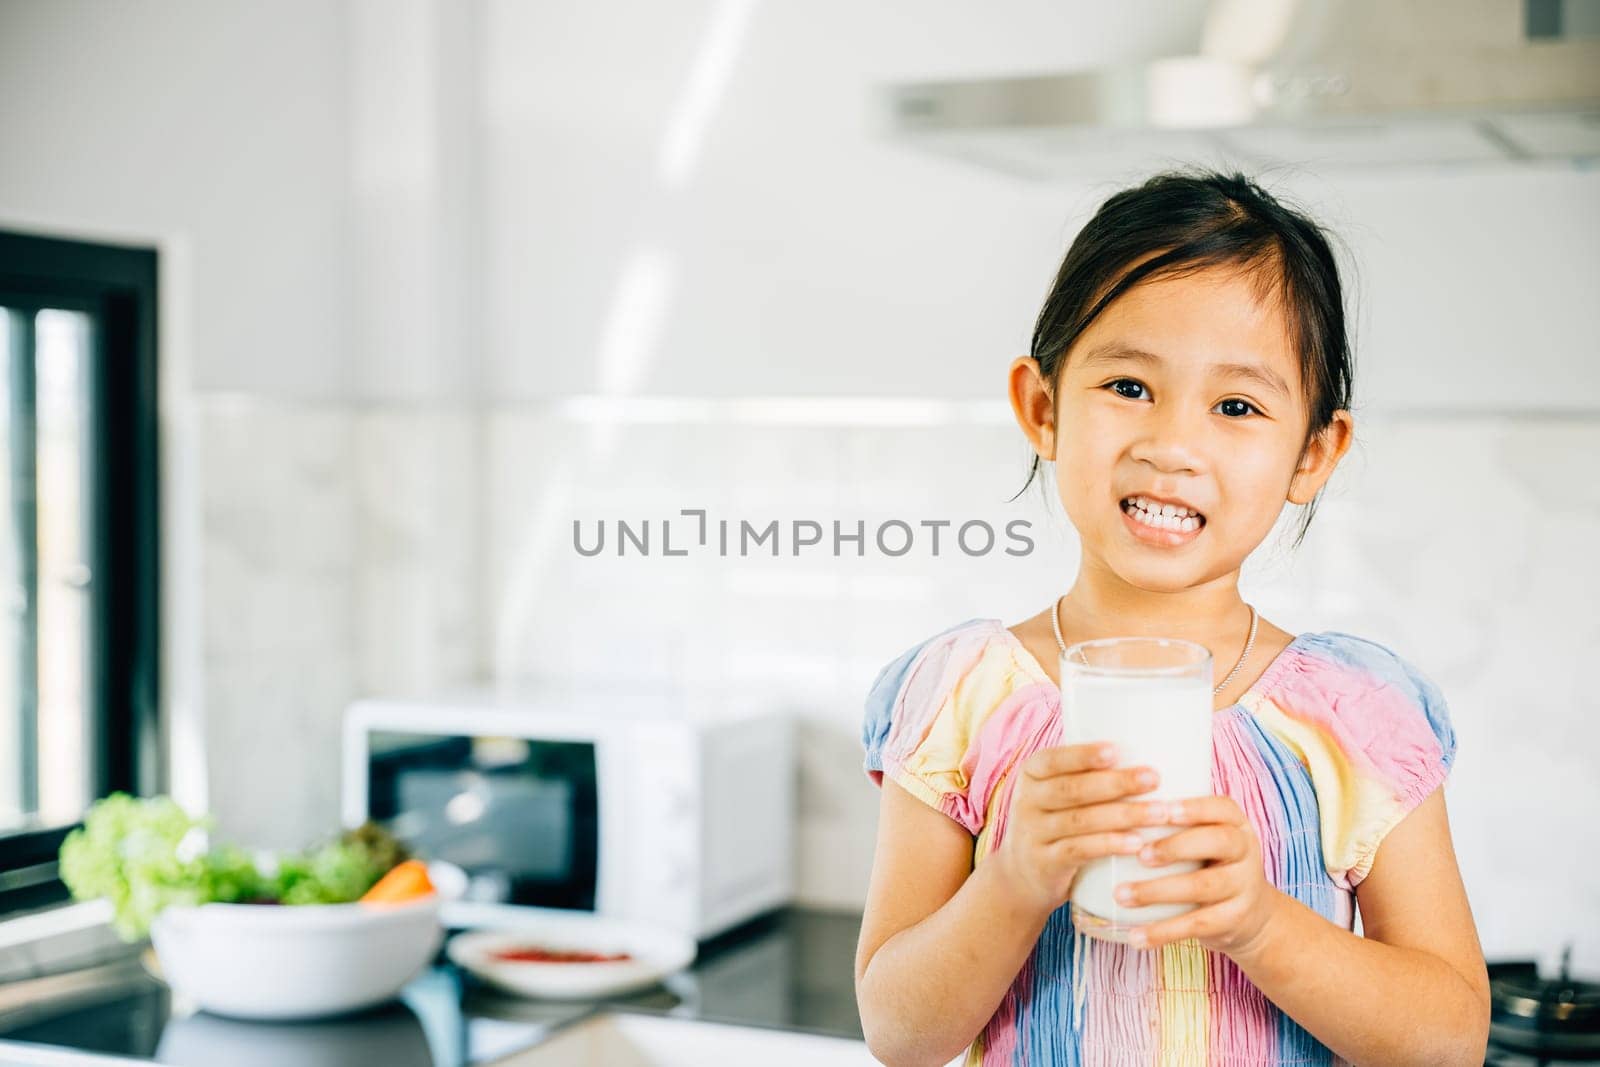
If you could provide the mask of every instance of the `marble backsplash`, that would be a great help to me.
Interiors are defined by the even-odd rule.
[[[200,694],[210,802],[227,834],[264,845],[301,844],[337,821],[338,721],[356,694],[424,690],[476,680],[639,679],[671,686],[719,680],[756,685],[760,702],[800,720],[800,895],[808,904],[860,907],[871,862],[877,794],[859,770],[862,696],[880,665],[927,634],[971,615],[1023,618],[1069,584],[1077,556],[1073,533],[1033,486],[1014,503],[1030,456],[1003,408],[983,404],[686,402],[606,412],[567,403],[466,409],[291,404],[203,396],[190,437],[198,483],[199,559],[173,562],[197,569],[199,633],[166,637],[200,642]],[[1600,489],[1588,471],[1600,449],[1600,420],[1448,415],[1364,419],[1302,547],[1289,553],[1293,512],[1244,569],[1245,596],[1283,628],[1348,630],[1390,644],[1435,679],[1449,698],[1461,749],[1447,792],[1462,867],[1489,954],[1550,953],[1572,938],[1576,959],[1600,966],[1600,859],[1579,847],[1600,804],[1598,700],[1582,667],[1600,639],[1586,596],[1597,587]],[[710,545],[673,558],[660,554],[660,520],[674,519],[673,541],[692,528],[682,509],[705,509],[709,521],[866,523],[867,554],[835,556],[827,543],[797,555],[722,555]],[[884,556],[869,543],[874,529],[890,520],[986,520],[1003,538],[990,554],[969,557],[945,544],[937,557],[922,536],[904,556]],[[590,538],[599,520],[653,521],[652,555],[582,557],[573,547],[573,519]],[[1005,523],[1027,519],[1035,549],[1023,557],[1003,553]]]

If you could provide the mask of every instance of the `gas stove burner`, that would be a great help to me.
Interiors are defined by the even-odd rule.
[[[1536,961],[1507,961],[1488,964],[1492,999],[1490,1048],[1509,1050],[1540,1057],[1558,1057],[1569,1060],[1600,1060],[1600,983],[1571,977],[1570,971],[1571,945],[1564,950],[1559,975],[1550,979],[1540,977]]]

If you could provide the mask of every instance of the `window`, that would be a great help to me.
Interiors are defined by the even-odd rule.
[[[67,899],[54,867],[59,844],[94,799],[117,789],[144,794],[158,789],[161,775],[157,725],[158,603],[155,252],[0,231],[0,610],[0,914]]]

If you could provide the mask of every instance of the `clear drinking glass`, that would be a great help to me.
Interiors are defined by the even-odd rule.
[[[1129,799],[1180,799],[1211,794],[1212,655],[1205,646],[1185,640],[1148,637],[1121,637],[1087,641],[1069,646],[1060,659],[1061,697],[1065,744],[1112,742],[1118,747],[1118,766],[1149,765],[1161,776],[1157,788]],[[1139,906],[1120,906],[1113,896],[1116,885],[1195,870],[1202,865],[1197,861],[1177,862],[1158,867],[1147,866],[1135,855],[1116,855],[1090,861],[1078,872],[1070,889],[1071,917],[1076,927],[1090,937],[1125,943],[1133,927],[1183,914],[1195,906],[1187,903],[1162,903]],[[1170,835],[1176,826],[1140,827],[1136,832],[1150,841]]]

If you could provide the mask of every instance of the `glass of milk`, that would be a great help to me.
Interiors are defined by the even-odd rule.
[[[1182,799],[1211,794],[1212,655],[1204,645],[1184,640],[1149,637],[1118,637],[1081,642],[1068,648],[1060,657],[1064,744],[1114,742],[1119,752],[1119,766],[1149,765],[1161,776],[1157,789],[1128,798],[1133,800]],[[1102,940],[1126,942],[1133,927],[1186,913],[1195,906],[1189,903],[1164,903],[1135,906],[1118,905],[1113,895],[1116,885],[1196,870],[1202,864],[1189,860],[1156,867],[1147,866],[1135,855],[1117,855],[1091,861],[1079,871],[1070,890],[1071,918],[1082,933]],[[1178,826],[1139,827],[1135,832],[1151,841],[1175,833]]]

